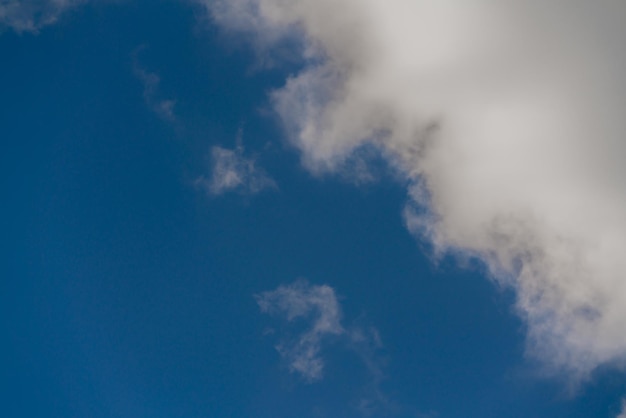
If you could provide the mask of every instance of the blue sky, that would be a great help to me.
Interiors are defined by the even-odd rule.
[[[0,257],[1,409],[5,417],[517,417],[618,417],[626,390],[623,362],[626,351],[621,335],[625,297],[618,251],[623,239],[620,176],[603,156],[616,153],[611,141],[596,140],[597,159],[583,164],[584,182],[569,170],[588,149],[584,138],[565,137],[539,150],[529,138],[534,170],[516,172],[506,167],[528,167],[473,130],[466,115],[480,119],[482,102],[510,104],[508,99],[470,95],[471,109],[464,113],[465,97],[451,99],[434,77],[429,99],[441,105],[434,110],[385,81],[397,54],[369,48],[369,35],[388,27],[369,20],[358,43],[332,25],[350,29],[355,7],[376,10],[372,0],[358,6],[346,0],[319,23],[315,2],[300,8],[276,1],[0,1],[0,116],[3,250]],[[578,74],[571,80],[604,80],[589,96],[601,103],[623,103],[605,91],[603,82],[621,93],[624,77],[611,78],[623,63],[618,58]],[[511,106],[513,117],[490,112],[481,133],[506,124],[516,156],[528,150],[517,142],[517,113],[524,113],[534,99]],[[608,126],[606,136],[626,133],[608,117],[586,121],[584,127]],[[427,134],[434,125],[441,148],[405,138]],[[459,126],[478,147],[475,154],[453,135]],[[529,210],[541,221],[501,223]],[[473,164],[487,170],[488,193],[474,175]],[[424,75],[420,61],[399,75]],[[566,84],[550,92],[576,97]],[[541,186],[531,181],[538,172],[546,189],[525,193]],[[476,182],[455,183],[456,171]],[[561,203],[569,208],[568,214],[553,218]],[[607,39],[599,29],[587,38],[594,41]],[[412,112],[419,112],[420,127],[415,135]],[[532,78],[530,93],[546,85]],[[554,133],[549,111],[544,131]],[[396,0],[403,15],[414,10]],[[354,93],[351,85],[372,86]],[[405,90],[423,86],[414,79]],[[609,236],[603,219],[615,226]],[[562,202],[545,198],[562,193]],[[589,223],[579,227],[577,213]],[[508,199],[510,189],[523,197]],[[369,52],[381,54],[370,63]]]

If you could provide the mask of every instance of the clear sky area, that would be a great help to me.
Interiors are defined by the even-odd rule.
[[[617,1],[293,0],[0,0],[0,231],[0,417],[231,418],[626,418],[626,107],[626,3]]]

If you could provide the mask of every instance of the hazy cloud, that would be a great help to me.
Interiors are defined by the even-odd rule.
[[[622,409],[621,413],[615,418],[626,418],[626,399],[623,399],[622,402]]]
[[[165,120],[172,122],[176,119],[174,111],[174,108],[176,101],[172,99],[165,99],[161,97],[160,88],[161,78],[157,73],[148,71],[139,63],[138,54],[144,48],[139,48],[133,55],[133,71],[135,75],[141,82],[143,86],[143,95],[145,103],[160,117]]]
[[[281,355],[287,360],[290,370],[298,373],[309,381],[319,380],[323,374],[323,361],[320,355],[321,344],[324,338],[331,335],[343,335],[345,331],[341,324],[341,314],[340,307],[333,289],[327,285],[315,286],[303,280],[299,280],[290,285],[283,285],[274,290],[261,293],[255,297],[262,312],[283,316],[290,322],[299,319],[309,319],[310,327],[293,341],[279,344],[277,348]]]
[[[403,409],[390,400],[381,388],[381,384],[386,377],[384,370],[384,361],[380,354],[383,344],[376,328],[364,325],[358,322],[347,325],[342,324],[341,307],[334,289],[327,285],[313,285],[304,280],[298,280],[291,284],[280,286],[274,290],[261,293],[255,296],[261,311],[283,319],[302,330],[293,336],[279,336],[280,340],[276,348],[286,362],[291,372],[298,374],[308,382],[318,381],[323,378],[325,364],[323,353],[334,343],[357,356],[363,365],[367,378],[363,383],[359,397],[352,402],[353,407],[365,416],[380,414],[387,416],[395,415]]]
[[[144,88],[143,95],[146,103],[157,115],[166,120],[173,121],[175,118],[174,112],[175,100],[169,99],[163,99],[159,98],[158,89],[159,89],[160,79],[159,75],[153,72],[149,72],[141,68],[135,68],[135,72],[142,83]]]
[[[381,389],[381,385],[386,378],[384,367],[385,363],[380,355],[380,351],[383,346],[378,330],[373,327],[356,325],[348,329],[348,345],[358,356],[366,368],[370,379],[365,385],[363,393],[356,403],[356,408],[363,416],[391,416],[404,410],[399,405],[389,399],[388,395]]]
[[[4,27],[12,29],[18,33],[27,32],[37,33],[42,27],[55,23],[63,13],[69,9],[85,2],[85,0],[0,0],[0,32]]]
[[[231,191],[236,191],[247,194],[255,194],[267,189],[277,189],[276,182],[261,168],[257,166],[254,159],[245,156],[243,146],[239,145],[234,149],[228,149],[217,146],[212,147],[211,152],[211,168],[212,172],[209,178],[202,176],[195,181],[197,185],[207,190],[210,194],[219,195]]]
[[[205,3],[219,24],[269,40],[298,36],[305,40],[302,55],[306,67],[271,95],[293,144],[302,152],[303,163],[313,172],[340,172],[346,160],[363,147],[375,147],[409,183],[409,202],[404,214],[408,229],[431,243],[436,254],[450,253],[482,259],[494,278],[516,289],[518,314],[528,323],[528,353],[551,369],[584,379],[601,364],[623,365],[626,354],[626,165],[626,48],[626,2],[612,0],[586,1],[406,0],[231,0]]]

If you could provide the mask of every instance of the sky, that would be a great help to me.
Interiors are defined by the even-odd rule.
[[[4,417],[312,417],[484,418],[489,417],[626,418],[626,192],[623,163],[626,157],[626,4],[617,0],[470,0],[0,0],[0,155],[2,251],[0,255],[0,415]]]

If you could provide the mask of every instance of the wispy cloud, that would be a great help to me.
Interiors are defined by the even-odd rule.
[[[370,379],[364,383],[364,388],[360,397],[356,402],[356,409],[364,416],[392,415],[396,412],[400,412],[402,408],[390,399],[386,393],[381,389],[381,385],[387,376],[384,370],[385,363],[380,353],[383,346],[381,338],[377,329],[370,326],[354,325],[348,331],[348,346],[359,358],[367,370]]]
[[[143,48],[143,46],[133,53],[133,72],[143,85],[143,94],[144,100],[147,106],[154,111],[157,115],[163,119],[171,122],[175,121],[176,117],[174,111],[176,101],[172,99],[163,99],[160,92],[161,77],[155,72],[149,71],[142,66],[139,61],[138,54]]]
[[[343,335],[345,331],[341,324],[341,314],[340,307],[333,289],[327,285],[315,286],[303,280],[299,280],[292,284],[280,286],[274,290],[261,293],[255,297],[262,312],[283,316],[290,322],[304,317],[310,321],[310,327],[293,342],[279,344],[277,349],[288,362],[290,370],[298,373],[309,381],[319,380],[323,375],[323,361],[320,355],[320,351],[323,339],[329,336]]]
[[[45,26],[55,23],[60,17],[64,13],[68,10],[85,2],[87,0],[0,0],[0,33],[3,27],[11,29],[18,33],[28,32],[32,33],[36,33]]]
[[[518,312],[528,325],[528,354],[552,370],[583,380],[601,365],[624,365],[626,357],[626,188],[625,178],[626,92],[622,82],[626,67],[625,1],[600,0],[590,3],[563,0],[522,2],[434,0],[305,0],[294,2],[278,0],[230,0],[205,3],[217,23],[268,41],[296,36],[302,39],[303,70],[292,76],[271,97],[293,144],[301,151],[304,164],[313,172],[341,173],[346,161],[363,147],[375,146],[409,186],[406,224],[418,237],[431,243],[436,255],[451,253],[483,260],[492,277],[516,289]]]
[[[279,336],[279,341],[276,348],[292,373],[296,373],[309,383],[319,381],[324,377],[325,363],[324,356],[334,347],[340,347],[356,356],[362,362],[367,378],[363,382],[359,397],[351,401],[352,406],[364,416],[382,415],[393,416],[405,409],[391,401],[381,388],[381,384],[387,377],[384,371],[385,362],[381,354],[383,345],[378,330],[359,321],[345,325],[340,304],[335,290],[327,285],[314,285],[300,278],[291,284],[281,285],[271,291],[263,292],[255,296],[257,302],[262,312],[278,317],[293,325],[296,334]]]
[[[196,185],[204,189],[212,195],[220,195],[232,191],[239,192],[245,194],[256,194],[264,190],[277,188],[277,184],[262,168],[257,166],[255,159],[244,155],[244,149],[242,145],[238,145],[235,149],[230,149],[214,146],[211,150],[211,174],[208,178],[204,176],[199,177],[196,181]]]

